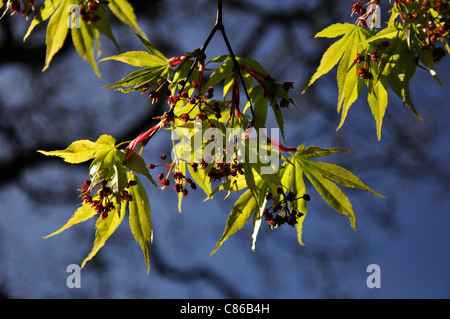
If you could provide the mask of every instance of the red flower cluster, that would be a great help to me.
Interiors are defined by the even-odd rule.
[[[20,14],[23,16],[29,16],[30,12],[30,8],[34,9],[36,2],[35,0],[10,0],[10,6],[11,14]]]
[[[215,126],[209,119],[208,114],[214,115],[216,119],[221,119],[221,111],[219,102],[210,100],[213,98],[214,91],[214,87],[210,86],[204,95],[196,94],[191,98],[189,98],[187,90],[180,95],[175,96],[177,101],[181,98],[187,99],[189,104],[192,105],[191,110],[186,113],[180,114],[179,118],[183,123],[187,123],[190,119],[190,114],[197,105],[200,109],[200,113],[196,114],[195,119],[201,121],[208,120],[210,128]],[[193,81],[192,84],[193,87],[198,87],[197,82]]]
[[[187,177],[180,171],[173,172],[173,178],[175,182],[174,190],[178,193],[182,193],[184,197],[188,195],[188,191],[184,186],[184,182],[189,184],[191,189],[196,190],[197,188],[196,184],[192,180],[191,178]],[[166,166],[165,171],[157,176],[157,180],[159,181],[159,185],[163,188],[170,187],[170,182],[169,178],[173,168],[177,164],[173,163],[169,165],[166,160],[167,156],[164,154],[160,157],[165,163],[161,165],[150,164],[148,167],[150,169],[154,169],[161,166]],[[167,173],[166,177],[163,176]]]
[[[364,51],[364,54],[360,54],[358,53],[356,58],[355,58],[353,62],[359,65],[364,62],[365,62],[364,66],[357,69],[357,75],[361,77],[362,79],[366,79],[370,80],[373,79],[373,75],[369,70],[369,65],[370,60],[377,62],[378,58],[376,50],[375,50],[371,53]]]
[[[108,4],[110,2],[106,0],[87,0],[87,1],[83,3],[82,1],[80,4],[80,14],[83,20],[83,21],[88,22],[86,21],[94,22],[98,21],[102,18],[100,16],[96,14],[97,9],[102,5],[104,4]]]
[[[278,194],[282,195],[283,199],[278,202],[273,204],[269,209],[266,208],[263,213],[263,216],[266,220],[268,224],[272,229],[280,226],[285,223],[291,226],[295,226],[297,223],[297,219],[304,215],[302,212],[298,211],[294,204],[295,200],[302,198],[306,201],[310,201],[310,197],[308,194],[304,194],[302,197],[296,198],[296,194],[292,192],[285,193],[281,188],[277,189]],[[274,200],[273,194],[269,192],[266,196],[266,200]],[[288,203],[290,203],[290,209]]]
[[[350,7],[352,10],[351,15],[353,16],[354,13],[356,13],[362,16],[366,13],[366,10],[363,5],[360,4],[360,0],[357,1],[357,2],[350,6]]]
[[[225,163],[227,162],[219,163],[221,162],[216,162],[214,167],[208,172],[208,176],[210,180],[211,183],[215,181],[220,180],[223,178],[227,178],[229,176],[233,176],[233,177],[237,176],[238,173],[244,176],[244,172],[241,164],[239,163]]]
[[[104,180],[98,185],[90,190],[98,189],[97,197],[91,195],[89,190],[91,184],[91,180],[85,180],[81,186],[82,200],[83,198],[84,203],[90,204],[101,217],[103,219],[107,218],[109,212],[115,209],[115,207],[111,199],[112,192],[111,188],[106,186],[108,181]],[[126,189],[137,184],[137,181],[129,181],[124,189],[121,193],[121,202],[126,200],[131,201],[132,199],[132,195],[130,195]]]
[[[363,0],[361,5],[360,0],[358,0],[358,1],[349,7],[352,9],[351,15],[352,17],[354,13],[356,13],[360,15],[360,17],[358,17],[357,22],[365,27],[368,27],[367,20],[367,18],[375,11],[373,10],[367,12],[366,8],[364,6],[364,0]],[[380,5],[381,1],[382,0],[370,0],[369,3],[370,4]]]
[[[422,25],[416,32],[422,44],[422,48],[431,52],[435,63],[440,62],[441,60],[446,54],[444,49],[436,46],[436,41],[445,41],[448,39],[450,32],[450,5],[448,1],[443,1],[439,0],[435,2],[425,0],[415,1],[396,0],[397,4],[401,4],[403,12],[401,14],[402,19],[408,22],[414,23]],[[439,15],[431,18],[429,13],[430,9],[434,9]]]

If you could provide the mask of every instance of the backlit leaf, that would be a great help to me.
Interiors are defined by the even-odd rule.
[[[94,208],[92,208],[90,204],[84,204],[78,208],[75,212],[73,216],[69,219],[65,225],[58,230],[42,238],[44,238],[45,239],[51,237],[60,233],[74,225],[85,221],[97,215],[97,213]]]
[[[50,63],[54,56],[62,47],[66,38],[68,31],[68,20],[71,14],[68,10],[70,5],[77,5],[79,1],[73,0],[62,0],[60,4],[56,10],[51,17],[48,24],[46,36],[46,45],[47,49],[46,52],[45,65],[43,71],[49,68]]]
[[[139,155],[135,153],[133,153],[126,163],[126,167],[130,169],[130,170],[143,175],[155,186],[157,187],[156,183],[150,174],[146,165],[143,158]]]
[[[68,146],[65,150],[47,151],[39,150],[37,151],[47,156],[57,156],[63,158],[67,162],[72,164],[76,164],[84,162],[94,158],[97,152],[98,146],[96,143],[88,140],[80,140],[74,142]]]
[[[306,164],[310,170],[313,169],[318,172],[323,176],[343,186],[348,187],[361,189],[380,197],[384,197],[383,196],[374,191],[363,183],[359,178],[349,171],[342,167],[335,164],[323,162],[309,160],[302,162]]]
[[[345,34],[342,38],[331,45],[322,56],[319,66],[315,73],[310,80],[308,84],[303,91],[304,94],[308,87],[312,85],[315,81],[323,75],[329,72],[339,61],[346,50],[351,49],[353,44],[353,40],[352,36],[354,31],[357,27],[354,25],[349,25],[344,29],[346,30]]]
[[[341,120],[337,130],[342,126],[346,118],[350,106],[354,103],[361,93],[364,86],[364,82],[357,74],[357,65],[353,62],[358,53],[360,53],[365,47],[359,43],[368,38],[369,34],[368,31],[362,27],[358,27],[348,34],[349,38],[348,39],[347,47],[337,70],[337,79],[339,91],[338,104],[337,108],[338,112],[341,112]]]
[[[143,252],[147,268],[147,274],[150,268],[149,250],[148,245],[153,241],[153,231],[151,221],[151,213],[150,206],[145,189],[136,175],[129,173],[128,175],[129,181],[137,181],[136,185],[130,187],[128,190],[133,199],[128,202],[129,208],[129,219],[130,227],[136,241],[140,246]]]
[[[156,56],[144,51],[130,51],[118,55],[107,57],[99,61],[114,60],[119,61],[133,66],[140,67],[167,66],[168,62],[163,60]]]
[[[123,87],[116,89],[125,92],[129,92],[146,88],[155,86],[162,80],[164,80],[169,68],[168,66],[157,66],[153,67],[147,67],[143,69],[138,70],[131,73],[120,80],[103,88],[108,88]],[[122,89],[122,88],[130,87],[127,89]]]
[[[323,37],[330,38],[334,38],[345,34],[354,29],[355,25],[347,23],[337,23],[327,27],[321,31],[314,35],[314,38]]]
[[[94,54],[94,39],[98,39],[98,31],[92,28],[92,26],[81,19],[80,24],[80,28],[75,27],[71,28],[71,34],[73,43],[79,55],[90,63],[96,75],[101,79],[101,75],[99,70],[97,64]]]
[[[361,189],[383,198],[383,196],[377,193],[367,186],[358,178],[353,174],[347,170],[337,165],[328,163],[315,161],[311,160],[306,157],[301,155],[301,149],[300,147],[295,158],[296,172],[301,170],[318,192],[328,204],[331,207],[340,213],[348,216],[350,220],[352,228],[355,229],[355,223],[356,219],[350,202],[346,195],[343,192],[335,183],[337,183],[343,186]],[[296,176],[294,177],[297,179],[300,177]],[[300,183],[297,187],[301,187]]]
[[[254,120],[256,128],[261,128],[265,127],[266,119],[267,119],[268,107],[268,100],[264,95],[264,91],[262,86],[256,86],[252,91],[250,95],[252,102],[253,100],[254,108],[254,113],[255,115]]]
[[[96,226],[96,231],[94,243],[93,247],[89,255],[84,259],[82,263],[81,268],[83,268],[87,262],[93,258],[104,245],[107,240],[116,230],[122,221],[125,215],[126,211],[126,204],[122,204],[119,212],[115,209],[110,211],[107,218],[104,219],[100,217],[97,219]],[[117,208],[117,203],[115,205]]]
[[[305,149],[304,147],[300,149],[300,147],[297,151],[296,156],[303,156],[309,158],[319,157],[323,157],[331,155],[337,152],[351,152],[349,151],[344,149],[338,148],[328,148],[328,149],[315,146],[310,146]]]
[[[220,247],[231,235],[235,233],[242,228],[249,219],[254,212],[261,207],[262,203],[258,203],[255,197],[249,188],[247,191],[243,193],[239,199],[236,202],[231,212],[228,217],[226,224],[225,229],[221,238],[217,243],[215,247],[211,253],[211,255],[215,253]],[[258,198],[263,200],[265,193],[263,195],[262,190],[267,188],[266,183],[262,179],[258,179],[255,182],[256,187],[254,191],[258,192]]]
[[[356,219],[350,202],[346,195],[342,191],[338,186],[315,171],[310,171],[306,170],[305,175],[312,184],[327,203],[333,208],[340,213],[347,215],[350,220],[352,229],[356,230],[355,225]]]
[[[144,34],[140,28],[137,23],[136,14],[135,16],[134,10],[131,4],[126,0],[109,0],[108,6],[115,16],[119,19],[124,23],[128,25],[141,34]]]
[[[375,84],[374,81],[370,81],[368,85],[368,102],[376,122],[377,137],[379,141],[381,138],[381,131],[383,120],[388,103],[388,94],[386,81],[384,77],[381,77]]]
[[[285,163],[285,167],[282,174],[281,181],[282,185],[292,192],[296,194],[297,198],[294,203],[296,209],[303,215],[297,218],[297,223],[296,227],[297,233],[297,238],[300,245],[304,245],[302,238],[303,221],[305,220],[307,212],[306,201],[302,197],[306,192],[306,187],[304,181],[303,175],[303,171],[298,161],[294,161]]]
[[[50,17],[55,11],[62,0],[46,0],[43,4],[39,9],[33,19],[29,27],[25,36],[23,40],[24,42],[38,24],[50,18]]]

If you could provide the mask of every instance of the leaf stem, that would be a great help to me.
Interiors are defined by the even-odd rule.
[[[220,31],[223,39],[226,45],[231,58],[236,69],[239,70],[239,76],[243,87],[245,92],[246,97],[250,104],[250,108],[253,120],[254,116],[254,112],[251,100],[242,74],[239,62],[237,60],[227,36],[225,30],[222,17],[223,15],[223,0],[218,0],[217,14],[216,21],[210,33],[205,41],[203,45],[199,50],[199,52],[195,61],[192,65],[186,77],[186,80],[179,91],[183,91],[184,88],[201,56],[203,56],[206,49],[217,31]],[[175,106],[176,105],[172,105],[169,113],[172,113]]]

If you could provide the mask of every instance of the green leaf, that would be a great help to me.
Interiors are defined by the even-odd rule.
[[[346,118],[350,106],[354,103],[361,93],[364,86],[364,82],[357,74],[357,65],[353,62],[358,53],[359,53],[364,49],[363,45],[359,44],[369,36],[368,31],[362,27],[356,27],[349,35],[349,40],[347,49],[346,49],[338,68],[337,73],[337,79],[339,91],[338,104],[337,108],[338,112],[341,112],[341,120],[337,130],[342,126]]]
[[[113,42],[115,46],[117,51],[120,52],[120,47],[115,38],[112,32],[111,27],[110,21],[107,13],[105,9],[101,6],[96,10],[96,15],[100,16],[100,20],[94,22],[90,22],[90,23],[94,29],[98,30],[98,31],[106,36]],[[97,35],[97,39],[98,41],[98,37]]]
[[[168,60],[159,50],[155,49],[148,39],[147,39],[140,34],[139,33],[135,33],[136,35],[144,45],[151,55],[153,55],[157,57],[162,61],[165,61],[168,65]]]
[[[116,17],[139,33],[143,35],[144,34],[138,25],[134,10],[131,4],[126,0],[110,0],[108,6],[113,13]]]
[[[255,116],[254,119],[255,125],[257,129],[265,127],[266,119],[267,121],[268,105],[268,100],[264,95],[264,91],[263,87],[259,85],[253,89],[250,95],[251,100],[253,101],[254,107],[254,112]]]
[[[296,156],[303,156],[309,158],[319,157],[323,157],[331,155],[337,152],[351,152],[349,151],[344,149],[338,148],[331,148],[327,149],[315,146],[311,146],[305,149],[304,147],[300,149],[300,147],[297,151]]]
[[[39,150],[37,151],[47,156],[57,156],[63,158],[67,162],[72,164],[76,164],[84,162],[94,158],[101,155],[104,156],[105,153],[115,149],[115,139],[108,135],[103,135],[98,138],[96,142],[93,142],[89,140],[80,140],[76,141],[71,144],[64,150],[47,151]]]
[[[168,71],[168,66],[157,66],[153,67],[149,67],[135,71],[126,76],[120,80],[103,88],[127,87],[131,87],[128,89],[124,89],[120,88],[116,89],[125,93],[150,87],[157,85],[160,81],[164,79]]]
[[[382,55],[382,60],[387,60],[386,65],[382,67],[383,69],[383,75],[386,75],[387,84],[397,96],[401,98],[404,105],[408,107],[419,120],[424,121],[417,111],[411,98],[409,87],[409,82],[415,73],[416,66],[414,53],[408,46],[405,39],[399,39],[401,38],[393,40],[383,56]]]
[[[256,242],[259,231],[261,224],[263,215],[266,205],[267,201],[266,196],[262,196],[260,202],[259,208],[255,210],[253,217],[253,223],[252,242],[252,246],[251,248],[253,252],[255,252],[256,246]],[[261,194],[263,195],[267,193],[268,189],[268,185],[267,183],[263,183],[263,189],[261,190]]]
[[[388,28],[383,29],[377,33],[373,36],[364,41],[365,43],[369,43],[387,41],[392,39],[396,37],[402,37],[403,35],[403,31],[398,28],[400,27],[392,26],[386,27]]]
[[[37,12],[32,21],[23,40],[25,43],[25,41],[37,25],[42,22],[45,21],[50,18],[50,16],[54,13],[58,6],[61,2],[61,0],[46,0]]]
[[[106,144],[102,151],[98,153],[96,157],[91,163],[90,168],[89,175],[91,179],[91,188],[104,180],[108,181],[106,186],[110,187],[115,198],[120,198],[120,193],[125,187],[127,183],[127,174],[125,168],[122,163],[124,158],[124,152],[116,148],[114,144],[110,145]],[[120,206],[120,201],[118,201],[118,205]]]
[[[196,172],[194,170],[191,165],[187,165],[189,172],[196,184],[198,186],[202,189],[208,197],[212,194],[211,184],[209,180],[208,174],[211,168],[210,164],[207,168],[203,169],[198,168]]]
[[[296,228],[297,232],[297,237],[299,244],[303,246],[305,245],[303,242],[302,237],[303,223],[306,217],[307,213],[307,202],[301,197],[306,194],[306,187],[304,181],[304,177],[303,171],[300,164],[296,161],[294,165],[294,172],[295,178],[290,190],[296,194],[297,194],[297,198],[295,201],[295,206],[302,215],[303,216],[297,217],[297,224]]]
[[[122,54],[117,55],[104,58],[99,62],[110,60],[114,60],[129,64],[130,65],[138,67],[146,67],[167,66],[169,61],[165,60],[165,61],[156,56],[144,51],[130,51]]]
[[[230,60],[226,62],[217,67],[210,76],[205,87],[214,86],[223,81],[225,80],[223,79],[229,78],[232,76],[233,66],[233,62]],[[225,92],[224,95],[225,97]]]
[[[137,182],[137,184],[129,188],[129,192],[132,197],[132,200],[128,202],[129,208],[129,219],[130,227],[136,241],[140,246],[143,252],[147,268],[147,273],[149,272],[150,266],[149,251],[148,247],[153,239],[153,233],[151,221],[151,213],[150,206],[145,189],[135,174],[128,173],[129,181],[133,180]]]
[[[126,163],[126,167],[130,169],[130,170],[143,175],[155,186],[158,187],[156,183],[150,174],[143,158],[139,155],[135,153],[133,153]]]
[[[97,64],[94,54],[94,39],[98,39],[98,31],[92,28],[92,26],[81,19],[80,28],[74,27],[71,28],[71,32],[72,40],[76,50],[82,58],[88,61],[91,65],[96,75],[101,79],[101,75],[99,70]]]
[[[83,268],[87,262],[93,258],[104,245],[107,240],[116,230],[122,221],[125,215],[126,211],[126,205],[121,205],[120,213],[115,209],[110,211],[107,218],[103,219],[100,216],[97,220],[96,225],[96,231],[94,243],[93,247],[89,255],[84,259],[82,263],[81,268]],[[116,204],[117,207],[117,201]]]
[[[378,140],[382,139],[381,138],[381,131],[383,119],[388,103],[388,94],[386,81],[384,77],[381,77],[374,85],[374,81],[369,81],[368,88],[368,102],[376,122],[377,136]]]
[[[47,49],[46,52],[45,65],[43,71],[49,68],[50,63],[54,56],[62,47],[66,38],[68,31],[68,19],[71,13],[67,10],[70,5],[74,4],[75,5],[79,3],[75,0],[62,0],[60,4],[54,13],[51,17],[48,24],[46,36],[46,45]]]
[[[115,145],[116,140],[111,136],[106,134],[102,134],[96,141],[96,143],[99,150],[108,150],[112,149]]]
[[[91,187],[95,186],[96,184],[100,183],[104,180],[108,180],[112,176],[113,172],[113,151],[106,151],[97,155],[95,159],[91,163],[89,171],[89,175],[91,180]]]
[[[37,150],[41,153],[47,156],[57,156],[63,158],[67,162],[72,164],[76,164],[84,162],[94,158],[96,154],[98,149],[98,145],[92,141],[86,140],[80,140],[74,142],[68,146],[65,150],[47,151]]]
[[[304,166],[302,160],[301,165],[304,170],[305,175],[318,192],[328,204],[330,206],[340,213],[348,216],[350,220],[352,229],[356,230],[355,225],[356,219],[350,202],[346,195],[342,191],[338,186],[331,181],[327,179],[321,174],[315,170]]]
[[[300,245],[304,246],[302,238],[303,221],[305,220],[307,212],[306,201],[302,197],[306,192],[306,187],[304,182],[303,173],[302,167],[298,161],[293,161],[293,163],[286,162],[282,174],[281,180],[281,184],[289,190],[297,195],[297,198],[294,203],[297,210],[303,214],[302,216],[297,218],[297,224],[296,228],[297,232],[297,238]]]
[[[280,107],[275,105],[276,104],[271,102],[271,107],[273,111],[279,128],[284,142],[286,142],[284,128],[284,120],[282,112]]]
[[[329,38],[334,38],[345,34],[351,31],[355,28],[355,24],[343,23],[337,23],[327,27],[321,31],[314,35],[314,38],[322,37]]]
[[[215,247],[211,253],[211,255],[215,253],[226,240],[233,234],[242,228],[249,219],[255,210],[261,207],[258,203],[255,197],[250,189],[241,195],[241,196],[236,202],[231,212],[228,217],[226,224],[225,229],[221,238],[217,243]],[[256,184],[254,191],[258,192],[258,198],[261,200],[265,199],[261,190],[266,189],[266,183],[261,179],[259,179],[255,182]]]
[[[379,194],[364,184],[359,178],[349,171],[342,167],[334,164],[323,162],[309,160],[307,161],[303,160],[303,164],[307,166],[310,170],[314,170],[322,175],[322,176],[346,187],[357,188],[368,192],[380,197],[384,198],[384,196]]]
[[[115,149],[111,153],[113,157],[112,170],[112,176],[110,176],[107,185],[112,189],[113,193],[116,198],[120,198],[120,192],[126,187],[127,183],[127,173],[125,168],[122,163],[124,159],[124,152],[119,150]],[[120,201],[119,204],[120,206]]]
[[[303,91],[303,95],[306,92],[307,88],[311,86],[315,81],[323,75],[327,73],[338,63],[345,51],[352,47],[353,43],[353,39],[352,36],[357,27],[354,25],[352,25],[347,27],[345,35],[341,39],[337,41],[328,48],[322,57],[318,68]]]
[[[73,216],[69,219],[65,225],[58,230],[42,238],[46,239],[60,233],[74,225],[85,221],[97,215],[97,212],[92,208],[90,204],[84,204],[78,208],[75,212]]]
[[[354,174],[343,168],[334,164],[327,163],[310,160],[303,156],[297,155],[295,158],[296,165],[300,165],[297,169],[301,169],[311,183],[328,204],[331,207],[340,213],[348,216],[350,220],[352,228],[355,229],[355,223],[356,219],[350,202],[346,195],[342,191],[335,183],[341,184],[342,186],[356,188],[364,190],[373,194],[384,198],[383,196],[377,193],[364,184]]]

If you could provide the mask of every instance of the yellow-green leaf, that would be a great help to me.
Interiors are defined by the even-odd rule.
[[[126,203],[121,205],[120,213],[115,209],[110,211],[107,218],[103,219],[100,216],[97,220],[96,225],[96,231],[94,244],[90,254],[86,257],[82,263],[81,268],[83,268],[87,262],[93,258],[104,245],[106,241],[115,231],[122,221],[125,215],[126,211]]]
[[[261,196],[260,203],[254,213],[253,218],[253,226],[254,226],[252,234],[252,251],[254,252],[256,248],[256,244],[257,236],[258,235],[262,220],[263,215],[266,205],[267,201],[267,197],[265,196]],[[267,183],[263,183],[261,191],[261,194],[264,195],[267,193],[269,187]]]
[[[155,186],[158,187],[156,183],[150,174],[143,158],[139,155],[135,153],[133,153],[126,163],[126,167],[130,169],[130,170],[143,175]]]
[[[97,144],[91,141],[87,140],[80,140],[74,142],[68,146],[65,150],[47,151],[37,150],[41,153],[47,156],[57,156],[63,158],[67,162],[72,164],[76,164],[84,162],[89,160],[95,157],[97,150]]]
[[[120,80],[114,83],[104,87],[105,89],[109,88],[120,87],[131,87],[126,89],[119,88],[116,90],[120,90],[124,92],[128,92],[154,86],[162,80],[168,71],[169,66],[157,66],[153,67],[147,67],[133,72],[126,76]]]
[[[74,225],[85,221],[97,215],[97,212],[92,208],[90,204],[84,204],[78,208],[72,217],[68,220],[66,224],[58,230],[42,238],[44,238],[45,239],[58,234]]]
[[[381,138],[381,131],[383,120],[387,106],[388,102],[388,94],[386,81],[384,77],[380,77],[380,79],[374,85],[374,81],[369,82],[368,89],[368,102],[376,122],[377,137],[379,141]]]
[[[341,112],[341,121],[337,129],[339,129],[343,124],[347,115],[350,106],[354,103],[361,93],[364,86],[364,82],[357,74],[357,65],[353,62],[358,53],[359,53],[364,49],[364,45],[360,44],[360,43],[369,36],[369,32],[363,27],[356,27],[349,35],[346,51],[339,65],[337,72],[337,79],[339,91],[338,103],[337,108],[338,112]]]
[[[76,141],[71,144],[64,150],[47,151],[39,150],[37,151],[47,156],[57,156],[63,158],[67,162],[72,164],[76,164],[84,162],[94,158],[100,154],[107,152],[115,148],[115,139],[109,135],[106,134],[99,137],[95,143],[89,140],[80,140]]]
[[[115,46],[117,51],[120,52],[120,47],[112,33],[110,22],[108,15],[104,8],[100,6],[97,10],[96,13],[100,18],[100,20],[91,23],[94,29],[98,30],[98,31],[106,36],[113,42]],[[100,48],[98,48],[98,52],[97,54],[99,57]],[[97,39],[97,44],[98,42],[98,37]]]
[[[319,66],[307,85],[303,91],[303,93],[319,78],[323,75],[329,72],[339,61],[343,55],[345,51],[352,47],[352,38],[351,36],[356,27],[357,26],[353,26],[353,28],[348,30],[346,34],[342,38],[331,45],[322,56]]]
[[[100,62],[108,60],[114,60],[129,64],[133,66],[140,67],[148,67],[163,66],[168,65],[168,61],[144,51],[131,51],[121,54],[112,56],[104,58]]]
[[[310,160],[303,160],[304,165],[306,165],[310,170],[314,170],[318,172],[323,176],[343,186],[348,187],[361,189],[380,197],[385,198],[373,190],[363,183],[359,178],[349,171],[342,167],[335,164],[329,163]]]
[[[49,19],[52,14],[54,13],[58,6],[61,2],[61,0],[46,0],[43,4],[39,9],[32,21],[23,40],[24,42],[38,24]]]
[[[140,246],[143,252],[147,268],[147,274],[150,268],[149,252],[148,245],[153,241],[153,233],[151,221],[151,211],[147,195],[145,189],[136,175],[129,173],[129,181],[133,180],[137,182],[135,186],[131,186],[128,190],[133,199],[129,203],[129,219],[130,227],[136,241]]]
[[[337,23],[327,27],[313,36],[316,38],[319,37],[334,38],[336,37],[347,33],[355,28],[355,24],[343,23]]]
[[[298,196],[294,203],[296,208],[303,216],[297,217],[297,224],[296,228],[297,232],[297,238],[300,245],[304,246],[302,238],[303,220],[304,222],[307,212],[306,201],[302,197],[306,192],[306,187],[304,181],[303,175],[303,171],[298,161],[294,161],[290,163],[288,161],[283,171],[281,181],[282,181],[282,185]]]
[[[47,28],[46,39],[46,45],[47,49],[46,52],[45,65],[43,71],[49,68],[50,63],[54,56],[62,47],[66,38],[68,31],[68,20],[71,13],[67,10],[70,5],[79,3],[75,0],[62,0],[60,4],[54,13],[51,17]]]
[[[235,233],[242,228],[249,219],[255,210],[257,210],[261,205],[257,201],[253,193],[254,192],[258,192],[256,197],[262,201],[264,197],[265,193],[263,195],[263,189],[267,189],[266,183],[258,175],[255,180],[255,187],[252,192],[250,189],[243,193],[239,199],[236,202],[231,212],[228,217],[226,224],[225,229],[221,238],[217,243],[215,247],[211,253],[211,255],[215,253],[220,247],[231,235]]]
[[[355,225],[356,219],[350,202],[346,195],[342,191],[338,186],[331,181],[322,176],[321,174],[314,170],[309,170],[302,167],[304,170],[304,174],[319,193],[328,204],[330,206],[340,213],[347,215],[350,220],[352,229],[356,230]]]
[[[144,33],[140,28],[137,23],[136,14],[135,16],[134,10],[131,4],[126,0],[110,0],[108,5],[113,14],[124,23],[128,25],[138,32],[143,35]]]
[[[94,54],[94,39],[97,40],[98,38],[98,31],[92,28],[92,26],[81,19],[80,28],[75,27],[71,28],[71,34],[73,43],[77,51],[82,58],[88,61],[91,65],[96,75],[101,79],[101,75],[99,70],[97,64]]]
[[[228,217],[225,229],[221,238],[217,243],[215,247],[211,253],[211,255],[215,253],[226,240],[233,234],[242,228],[249,219],[252,214],[257,207],[256,201],[250,190],[247,190],[236,202],[231,212]]]
[[[396,37],[402,37],[404,32],[397,27],[391,26],[384,29],[377,33],[363,42],[368,43],[391,40]]]

